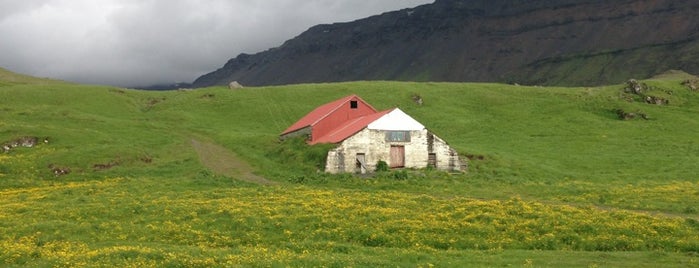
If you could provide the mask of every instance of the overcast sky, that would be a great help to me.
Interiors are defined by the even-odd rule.
[[[124,86],[135,86],[177,82],[191,82],[199,76],[222,66],[229,59],[241,53],[254,53],[278,46],[316,24],[351,21],[357,19],[386,12],[433,2],[435,0],[372,0],[368,1],[346,0],[0,0],[0,66],[13,71],[36,76],[56,78],[75,82]]]

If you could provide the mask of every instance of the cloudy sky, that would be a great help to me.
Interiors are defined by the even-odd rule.
[[[51,77],[75,82],[124,86],[150,85],[160,83],[191,82],[200,75],[218,69],[229,59],[241,53],[254,53],[278,46],[316,24],[350,21],[385,12],[430,3],[435,0],[375,0],[367,1],[345,0],[22,0],[0,0],[0,66],[13,71],[41,77]]]

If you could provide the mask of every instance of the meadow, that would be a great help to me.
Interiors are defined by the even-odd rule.
[[[0,143],[24,136],[49,137],[50,143],[30,148],[15,148],[0,157],[0,266],[183,267],[295,267],[299,266],[358,267],[481,267],[485,266],[546,267],[691,267],[699,264],[699,148],[698,130],[699,94],[680,84],[686,75],[665,76],[644,81],[649,87],[647,94],[668,99],[669,105],[651,105],[624,90],[624,84],[584,88],[564,88],[472,83],[355,82],[248,88],[232,91],[224,87],[158,92],[74,84],[0,73]],[[328,146],[306,146],[301,140],[279,141],[277,134],[316,106],[350,94],[358,94],[379,110],[399,106],[469,159],[466,173],[448,173],[431,170],[398,170],[363,177],[319,173]],[[247,164],[240,174],[221,174],[204,164],[192,146],[195,139],[220,145]],[[616,109],[646,114],[648,119],[619,120]],[[245,180],[247,171],[274,183],[258,184]],[[70,169],[70,174],[55,176],[49,166]],[[425,104],[417,106],[410,97],[418,93]]]

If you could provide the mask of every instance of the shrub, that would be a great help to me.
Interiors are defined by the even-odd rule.
[[[377,162],[376,168],[376,172],[385,172],[389,170],[388,164],[384,161],[381,160]]]

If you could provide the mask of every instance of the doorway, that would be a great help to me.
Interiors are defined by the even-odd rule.
[[[431,168],[436,168],[437,166],[437,160],[436,153],[429,153],[428,156],[428,162],[427,166]]]
[[[390,149],[390,168],[400,168],[405,167],[405,148],[404,146],[396,145],[392,145]]]
[[[366,157],[364,153],[357,153],[356,156],[356,160],[355,173],[362,174],[366,174],[367,172],[366,161],[365,159]]]

